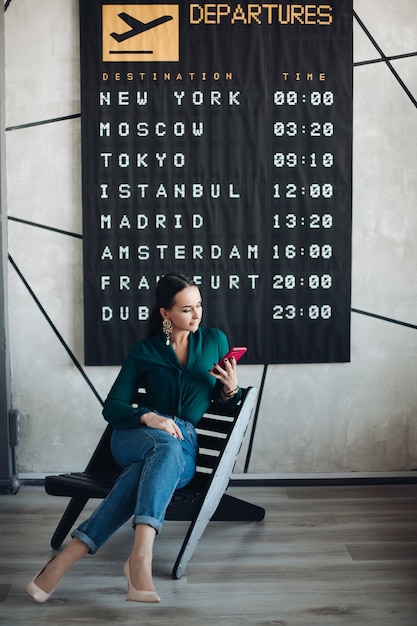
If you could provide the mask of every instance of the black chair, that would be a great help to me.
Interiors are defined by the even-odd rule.
[[[191,521],[187,533],[172,571],[172,576],[175,580],[181,577],[209,521],[261,521],[266,514],[263,508],[244,501],[225,493],[230,481],[231,476],[240,447],[256,402],[257,391],[253,386],[243,390],[242,398],[234,410],[227,410],[227,405],[221,409],[213,403],[198,425],[199,451],[196,476],[187,487],[176,491],[166,512],[165,520]],[[71,497],[70,501],[52,537],[51,545],[54,550],[59,548],[78,518],[90,498],[104,498],[108,494],[121,471],[112,456],[110,449],[111,425],[107,427],[84,472],[47,476],[45,480],[45,490],[50,495]]]

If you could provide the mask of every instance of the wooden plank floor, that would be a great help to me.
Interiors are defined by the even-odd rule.
[[[132,530],[128,523],[96,555],[86,557],[68,573],[48,603],[36,606],[22,589],[50,555],[49,541],[67,501],[63,498],[47,496],[42,488],[26,485],[14,496],[0,496],[0,624],[10,626],[66,625],[161,626],[351,626],[417,626],[417,485],[318,487],[234,487],[229,493],[266,507],[266,519],[260,523],[210,523],[202,538],[183,578],[175,582],[169,576],[187,527],[184,522],[167,522],[155,546],[154,579],[163,603],[156,606],[125,602],[126,583],[121,569],[130,549]],[[96,506],[94,502],[88,505],[88,513]]]

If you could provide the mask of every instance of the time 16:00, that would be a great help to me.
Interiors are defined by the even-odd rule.
[[[290,259],[294,259],[299,256],[306,257],[313,259],[331,259],[333,255],[333,247],[329,244],[318,244],[314,243],[309,245],[297,248],[297,246],[293,244],[288,244],[284,245],[276,244],[272,245],[272,260],[278,260],[283,258]]]

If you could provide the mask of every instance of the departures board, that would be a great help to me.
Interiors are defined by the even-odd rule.
[[[80,0],[82,171],[84,274],[85,356],[86,365],[117,365],[145,333],[157,278],[170,271],[180,271],[195,278],[203,297],[203,325],[223,328],[231,344],[248,346],[245,363],[308,363],[341,362],[350,360],[352,148],[352,0],[331,0],[327,2],[270,3],[110,2],[98,0]]]

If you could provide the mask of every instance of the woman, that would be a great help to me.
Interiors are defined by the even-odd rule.
[[[133,516],[134,538],[132,551],[124,567],[128,585],[127,599],[140,602],[160,602],[152,580],[152,558],[155,535],[160,533],[166,509],[175,490],[188,484],[194,476],[196,464],[197,442],[195,427],[213,399],[220,403],[236,403],[241,396],[234,359],[227,360],[223,368],[217,365],[228,349],[227,339],[219,329],[200,328],[202,305],[200,292],[193,280],[177,273],[171,273],[162,277],[156,287],[155,304],[150,316],[148,337],[140,341],[129,354],[105,402],[103,416],[113,427],[111,445],[113,456],[123,470],[113,489],[88,520],[84,521],[72,534],[72,539],[62,552],[58,553],[26,587],[27,593],[38,603],[45,602],[55,589],[63,574],[79,559],[87,553],[93,554],[122,525]],[[140,386],[146,387],[146,406],[131,405]]]

